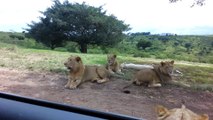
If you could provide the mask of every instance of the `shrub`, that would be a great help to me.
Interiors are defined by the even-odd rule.
[[[28,48],[41,49],[47,49],[47,47],[46,47],[42,44],[38,42],[37,42],[33,39],[26,39],[22,41],[16,41],[17,43],[16,44],[20,46]]]
[[[151,47],[152,45],[152,43],[150,41],[146,40],[142,40],[138,42],[137,45],[136,45],[139,50],[143,49],[143,50],[148,47]]]
[[[9,36],[9,37],[14,39],[17,38],[19,40],[24,40],[26,38],[24,36],[12,34],[10,35]]]
[[[139,52],[135,52],[133,55],[133,57],[150,57],[150,54],[142,51],[137,51]]]
[[[102,54],[104,52],[98,47],[93,47],[95,48],[90,48],[88,49],[88,53],[97,54]]]
[[[63,47],[58,47],[54,49],[55,51],[66,52],[67,52],[67,49]]]
[[[79,52],[78,48],[79,48],[77,43],[69,41],[70,42],[66,42],[65,45],[65,49],[66,47],[67,51],[72,52]]]
[[[156,58],[159,59],[164,59],[169,57],[167,55],[162,53],[157,53],[159,54],[155,54]]]

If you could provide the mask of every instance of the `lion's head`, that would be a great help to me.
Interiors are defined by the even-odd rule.
[[[183,106],[180,108],[176,108],[170,109],[170,110],[165,107],[161,105],[157,105],[156,107],[157,117],[158,120],[209,120],[209,116],[206,114],[199,115],[190,110],[185,107],[185,105],[181,105]]]
[[[165,75],[171,76],[171,75],[173,71],[174,63],[173,59],[172,61],[167,61],[163,62],[163,60],[158,67],[160,68],[157,68],[161,71],[159,72]]]
[[[83,65],[83,63],[80,57],[78,56],[73,56],[69,57],[67,61],[64,63],[65,67],[68,67],[66,68],[73,72],[76,72],[80,70],[78,69],[81,69]]]
[[[115,64],[116,60],[116,57],[118,57],[114,54],[111,54],[107,55],[108,66],[109,65],[110,66],[114,64]]]

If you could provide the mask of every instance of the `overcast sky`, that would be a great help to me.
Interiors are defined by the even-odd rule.
[[[154,34],[159,33],[165,33],[188,34],[213,34],[213,14],[212,16],[213,8],[213,0],[206,0],[205,5],[201,7],[200,6],[196,6],[192,8],[190,7],[194,0],[182,0],[182,2],[178,2],[174,4],[169,3],[169,0],[70,0],[72,2],[77,2],[81,3],[84,1],[88,4],[93,6],[97,6],[104,5],[103,9],[107,10],[107,14],[114,14],[119,20],[123,20],[127,24],[129,24],[132,29],[130,32],[150,32]],[[42,15],[38,11],[44,11],[53,4],[51,0],[0,0],[1,4],[0,5],[0,31],[12,31],[19,32],[23,31],[31,21],[39,21],[38,17]]]

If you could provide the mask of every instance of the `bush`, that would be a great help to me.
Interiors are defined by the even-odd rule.
[[[139,52],[135,52],[133,55],[133,57],[151,57],[150,54],[142,51],[137,51]]]
[[[47,49],[47,47],[46,47],[42,44],[38,42],[37,42],[33,39],[26,39],[22,41],[16,41],[17,43],[16,44],[20,46],[28,48],[41,49]]]
[[[113,53],[114,54],[120,54],[119,49],[118,51],[117,47],[110,48],[108,47],[103,47],[101,48],[102,52],[102,53],[107,54]]]
[[[88,53],[95,54],[103,54],[103,51],[98,47],[93,47],[95,48],[90,48],[88,49]]]
[[[138,42],[137,45],[136,45],[139,50],[142,50],[143,48],[143,50],[148,47],[151,47],[152,45],[152,43],[150,41],[146,40],[142,40]]]
[[[122,41],[124,42],[121,42],[113,48],[116,49],[117,49],[118,52],[124,54],[134,54],[137,50],[138,52],[137,48],[136,48],[134,43],[128,42]]]
[[[66,52],[67,52],[67,49],[63,47],[58,47],[54,49],[55,51]]]
[[[9,37],[14,39],[17,38],[19,40],[24,40],[26,38],[24,36],[12,34],[10,35],[9,36]]]
[[[157,53],[159,54],[155,54],[156,58],[159,59],[165,59],[169,57],[167,55],[162,53]]]
[[[77,43],[69,41],[70,42],[66,42],[65,44],[65,48],[68,50],[66,51],[73,52],[79,52],[79,47]]]

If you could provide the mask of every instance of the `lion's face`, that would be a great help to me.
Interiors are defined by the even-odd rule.
[[[110,66],[114,64],[116,60],[116,55],[112,54],[107,56],[108,65]]]
[[[83,63],[82,62],[81,58],[78,56],[72,56],[68,58],[68,59],[64,64],[66,68],[67,66],[67,70],[68,69],[71,71],[75,72],[79,70]]]
[[[174,63],[174,61],[167,61],[165,62],[161,62],[160,65],[160,69],[161,73],[168,75],[171,75],[173,71]]]

